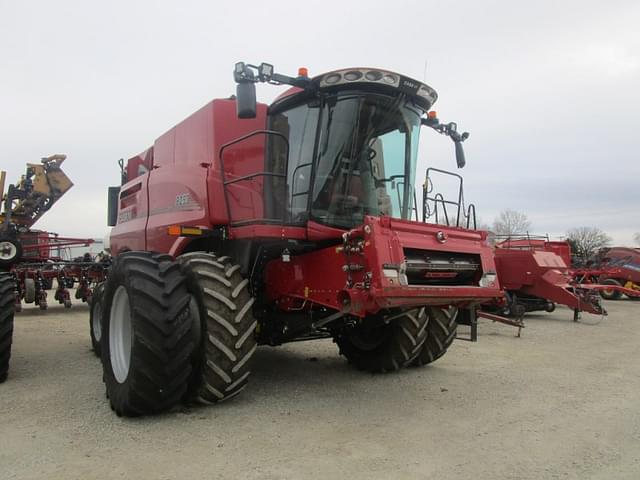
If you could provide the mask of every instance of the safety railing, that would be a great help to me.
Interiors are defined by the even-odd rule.
[[[463,180],[462,176],[452,172],[430,167],[426,169],[425,182],[423,189],[423,222],[432,221],[437,224],[443,224],[449,226],[461,227],[469,229],[477,229],[476,208],[474,204],[465,205],[464,199]],[[442,193],[434,193],[434,183],[433,178],[434,174],[456,178],[458,185],[457,200],[446,199]],[[449,214],[454,212],[455,216]],[[456,210],[451,213],[450,210]]]
[[[245,135],[223,145],[219,150],[219,154],[224,195],[228,217],[231,226],[238,226],[254,224],[285,224],[287,219],[287,208],[276,205],[278,198],[286,198],[289,149],[288,138],[279,132],[268,130],[258,130]],[[271,171],[251,171],[257,165],[265,165],[265,161],[267,149],[267,141],[270,137],[279,139],[284,142],[285,148],[284,162],[281,166],[283,172]],[[266,137],[264,142],[244,145],[241,151],[233,159],[225,158],[225,154],[229,155],[233,147],[242,143],[249,142],[260,134]],[[273,191],[279,188],[283,189],[283,195],[278,195]],[[279,186],[276,179],[281,179]]]

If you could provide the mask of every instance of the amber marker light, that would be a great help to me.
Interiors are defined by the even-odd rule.
[[[180,236],[181,234],[181,230],[180,226],[174,226],[169,226],[167,229],[168,235],[173,236]]]

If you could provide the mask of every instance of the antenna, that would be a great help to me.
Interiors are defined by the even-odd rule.
[[[426,82],[427,78],[426,79],[427,69],[427,63],[428,63],[426,59],[425,58],[424,67],[423,78],[423,82],[427,83]]]

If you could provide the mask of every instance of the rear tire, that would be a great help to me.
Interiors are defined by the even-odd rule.
[[[94,290],[91,300],[89,324],[92,349],[94,353],[97,357],[101,357],[101,341],[103,329],[102,316],[105,284],[104,282],[97,285]]]
[[[601,290],[600,295],[606,300],[617,300],[621,298],[622,294],[620,291],[614,290]],[[607,279],[602,281],[602,285],[623,286],[620,282],[614,279]]]
[[[436,307],[426,307],[424,316],[428,317],[426,329],[426,338],[423,348],[413,363],[416,366],[423,366],[435,361],[444,355],[453,342],[456,336],[457,328],[456,318],[458,313],[458,309],[452,308],[447,309]]]
[[[184,397],[191,372],[191,359],[194,348],[191,317],[189,309],[190,297],[187,290],[186,281],[177,264],[167,255],[159,255],[146,252],[127,252],[117,257],[105,286],[103,308],[103,332],[101,342],[103,373],[107,394],[112,408],[118,415],[135,416],[160,412],[173,407]]]
[[[422,349],[426,336],[427,317],[424,313],[424,307],[389,315],[385,319],[388,323],[376,328],[359,326],[349,332],[338,334],[335,339],[341,354],[345,356],[357,369],[376,373],[384,373],[398,370],[411,364]]]
[[[0,273],[0,383],[4,382],[8,377],[9,363],[11,352],[15,303],[15,282],[13,276],[6,273]]]
[[[193,252],[181,256],[178,260],[184,273],[188,280],[188,288],[194,299],[197,307],[194,317],[199,332],[198,345],[194,359],[194,368],[189,395],[191,399],[207,404],[220,402],[235,396],[245,388],[251,371],[251,359],[257,348],[255,333],[257,323],[252,314],[251,309],[254,301],[248,290],[248,280],[243,278],[239,271],[239,266],[231,263],[228,257],[217,257],[211,253]]]

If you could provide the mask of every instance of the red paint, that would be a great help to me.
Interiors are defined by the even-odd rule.
[[[266,272],[267,295],[270,300],[290,308],[297,308],[305,300],[310,305],[316,304],[336,309],[344,308],[340,300],[346,297],[351,299],[350,312],[361,316],[386,308],[401,306],[434,305],[467,305],[480,303],[502,296],[497,280],[492,286],[485,288],[476,285],[460,286],[433,286],[401,285],[398,279],[385,276],[384,265],[399,265],[405,261],[404,248],[419,248],[424,250],[472,253],[480,256],[483,273],[496,272],[491,250],[485,243],[486,233],[386,218],[365,217],[365,225],[350,232],[351,237],[362,239],[364,243],[362,254],[346,255],[342,244],[326,248],[302,255],[292,257],[288,263],[278,259],[269,262]],[[351,273],[351,287],[348,282],[349,276],[342,268],[348,264],[360,265],[363,269]],[[436,233],[445,230],[449,239],[443,244],[436,239]],[[371,273],[369,289],[364,286],[366,273]],[[318,225],[310,225],[314,232],[318,233]]]
[[[495,262],[501,285],[506,291],[538,297],[556,303],[566,305],[571,308],[598,314],[603,313],[602,309],[587,298],[587,292],[572,285],[572,277],[564,260],[554,252],[527,249],[511,248],[495,248]]]

